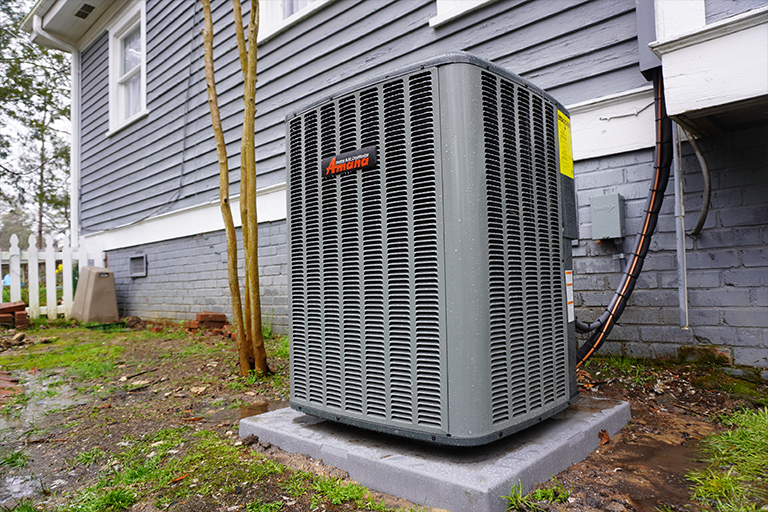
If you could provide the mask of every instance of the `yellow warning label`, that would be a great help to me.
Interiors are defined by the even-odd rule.
[[[571,128],[570,119],[564,114],[558,110],[558,125],[559,141],[560,163],[560,172],[565,175],[573,179],[574,177],[574,173],[572,147]]]

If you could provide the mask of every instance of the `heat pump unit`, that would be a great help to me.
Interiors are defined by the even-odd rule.
[[[362,84],[287,116],[286,129],[290,318],[291,407],[304,413],[382,432],[447,445],[480,445],[508,435],[563,410],[576,398],[574,316],[570,291],[571,245],[576,229],[568,111],[551,97],[511,73],[466,53],[444,55]]]

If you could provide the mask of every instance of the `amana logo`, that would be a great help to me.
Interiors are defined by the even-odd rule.
[[[327,178],[335,176],[339,174],[352,171],[372,169],[376,167],[377,163],[377,149],[374,145],[353,151],[340,154],[330,158],[323,159],[321,163],[321,176]]]

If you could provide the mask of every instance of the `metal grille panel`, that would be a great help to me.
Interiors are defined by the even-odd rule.
[[[441,270],[438,255],[438,221],[436,167],[436,114],[435,69],[393,79],[326,103],[291,120],[288,127],[290,258],[292,373],[292,393],[295,398],[323,408],[361,417],[377,417],[395,424],[445,428],[444,379],[441,323],[438,319]],[[377,146],[379,168],[323,179],[320,172],[320,159],[367,146]]]
[[[529,414],[555,401],[568,398],[565,380],[567,344],[563,303],[563,276],[558,199],[557,136],[555,129],[556,108],[519,85],[485,72],[481,75],[488,217],[491,392],[493,423],[505,422],[517,416]]]

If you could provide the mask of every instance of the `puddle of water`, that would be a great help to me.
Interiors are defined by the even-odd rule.
[[[27,405],[18,405],[12,406],[10,414],[6,415],[0,415],[0,442],[8,440],[18,440],[44,418],[45,414],[53,410],[62,409],[84,402],[76,399],[77,391],[66,382],[62,382],[62,376],[54,374],[45,376],[40,374],[31,375],[26,374],[21,376],[23,383],[19,384],[29,399]]]
[[[240,407],[240,419],[261,414],[272,411],[285,408],[289,406],[289,402],[273,402],[275,403],[270,403],[254,405],[246,405]]]
[[[19,386],[30,400],[25,404],[10,405],[10,413],[0,415],[0,444],[13,447],[23,446],[17,442],[27,438],[33,438],[45,435],[46,421],[46,414],[56,409],[64,409],[77,404],[86,402],[82,398],[78,400],[76,391],[58,374],[21,374]],[[5,475],[0,481],[0,507],[12,500],[17,500],[37,494],[40,490],[40,483],[33,476],[28,468],[22,468]],[[13,400],[12,396],[6,400]],[[40,432],[35,431],[42,427]]]
[[[288,407],[288,402],[271,402],[261,401],[253,404],[245,404],[235,408],[213,409],[209,409],[202,412],[201,416],[205,416],[208,421],[228,421],[234,423],[250,416],[255,416],[267,412]]]
[[[238,422],[240,419],[265,413],[271,411],[288,407],[288,402],[279,402],[269,403],[265,401],[261,401],[257,403],[245,404],[237,408],[210,409],[202,412],[208,421],[231,422]]]
[[[0,504],[6,503],[11,500],[17,500],[31,496],[40,491],[40,486],[31,477],[25,476],[6,476],[2,485],[0,485]]]
[[[698,446],[695,441],[689,441],[686,446],[648,439],[642,444],[617,450],[617,457],[611,460],[610,464],[621,468],[631,474],[617,487],[632,499],[632,504],[638,512],[657,512],[661,499],[665,503],[685,503],[690,497],[689,483],[684,477],[688,471],[705,468],[706,464],[696,459]]]

